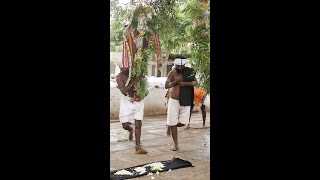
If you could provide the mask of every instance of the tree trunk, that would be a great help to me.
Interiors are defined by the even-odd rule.
[[[161,57],[161,63],[162,65],[160,69],[159,67],[159,69],[161,73],[161,77],[165,77],[168,75],[166,74],[165,73],[165,68],[167,68],[167,62],[170,54],[173,48],[173,43],[174,42],[170,41],[167,43],[169,44],[167,50],[166,55],[165,57]]]

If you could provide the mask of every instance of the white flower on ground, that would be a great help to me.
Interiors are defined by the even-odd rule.
[[[123,169],[123,170],[118,171],[114,174],[119,175],[134,175],[132,173],[128,171]]]
[[[146,168],[142,167],[136,167],[134,170],[140,174],[142,174],[146,172]]]
[[[156,171],[156,170],[159,171],[160,169],[160,171],[164,169],[161,169],[165,167],[164,164],[163,164],[160,162],[156,162],[151,164],[150,163],[151,170]]]

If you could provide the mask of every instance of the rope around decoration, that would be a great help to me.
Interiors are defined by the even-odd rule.
[[[132,74],[131,76],[132,66],[130,58],[131,60],[132,56],[131,58],[131,53],[127,53],[129,57],[129,61],[128,60],[129,66],[129,76],[125,85],[126,87],[128,85],[131,79]],[[125,43],[127,48],[128,50],[129,48],[129,47],[127,43]],[[124,37],[125,39],[125,36]]]
[[[129,59],[128,61],[129,65],[129,76],[125,85],[126,86],[128,85],[131,79],[132,73],[131,75],[132,68],[131,59],[132,59],[130,51],[128,54],[127,52]],[[130,25],[131,27],[131,21],[133,20],[131,20],[129,25],[125,28],[123,35],[124,40],[127,42],[126,39],[126,34],[124,33],[128,32],[131,33],[129,30]],[[125,43],[127,48],[126,47],[127,51],[129,48],[128,43]],[[132,35],[130,34],[129,34],[130,36]]]

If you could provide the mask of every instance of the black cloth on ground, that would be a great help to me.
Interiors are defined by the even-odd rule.
[[[123,169],[125,170],[126,170],[134,174],[135,175],[117,175],[113,174],[120,170],[110,171],[110,179],[113,180],[120,180],[133,178],[143,176],[149,174],[150,172],[155,173],[157,172],[150,169],[150,167],[146,167],[146,172],[142,174],[133,173],[136,172],[133,170],[137,167],[141,167],[147,164],[151,164],[152,163],[147,163],[145,164]],[[194,167],[189,161],[183,160],[179,158],[173,158],[172,160],[160,161],[158,161],[162,163],[166,166],[162,169],[164,170],[158,171],[161,172],[167,171],[170,169],[172,170],[181,168],[190,167]]]

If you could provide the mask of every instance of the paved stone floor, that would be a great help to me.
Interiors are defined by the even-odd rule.
[[[171,160],[174,156],[191,162],[194,167],[189,167],[162,172],[158,175],[137,177],[131,179],[147,180],[151,179],[176,180],[210,180],[210,112],[207,112],[206,124],[207,128],[202,128],[202,116],[200,111],[198,112],[193,112],[189,129],[184,129],[184,127],[178,128],[178,139],[180,150],[178,151],[171,151],[170,149],[173,145],[172,137],[167,137],[166,132],[166,115],[161,115],[144,117],[142,128],[141,143],[143,146],[149,153],[145,155],[141,155],[135,154],[135,140],[131,141],[128,141],[128,137],[129,133],[123,129],[119,121],[113,119],[110,124],[110,166],[112,170],[117,169],[122,169],[142,164],[155,162],[158,161]]]

